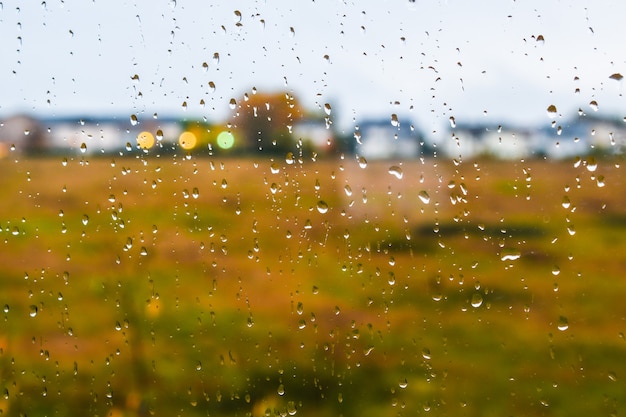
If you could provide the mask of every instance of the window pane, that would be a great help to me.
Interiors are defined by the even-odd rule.
[[[585,3],[414,1],[387,2],[239,2],[219,4],[172,1],[130,5],[122,2],[0,2],[0,35],[4,41],[0,81],[0,304],[4,321],[0,331],[0,410],[3,415],[367,416],[416,415],[619,415],[626,407],[621,381],[624,374],[623,254],[626,249],[622,166],[626,116],[623,112],[623,5]]]

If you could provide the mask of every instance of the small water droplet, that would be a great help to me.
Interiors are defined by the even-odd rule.
[[[398,117],[396,114],[392,114],[391,117],[391,122],[392,126],[397,127],[399,126],[399,122]]]
[[[558,330],[563,331],[567,330],[569,327],[568,319],[565,317],[560,315],[557,325]]]
[[[234,110],[236,108],[237,104],[235,99],[233,98],[231,98],[229,102],[229,105],[230,109]]]
[[[456,126],[456,121],[454,117],[452,116],[450,116],[449,120],[451,128],[455,128]]]
[[[366,161],[365,157],[360,156],[359,158],[358,156],[358,163],[360,167],[361,168],[363,169],[367,167],[367,159]]]
[[[29,316],[32,317],[36,317],[38,313],[38,307],[35,305],[31,305],[29,308]]]
[[[429,204],[430,202],[430,197],[427,191],[423,190],[418,193],[418,195],[419,199],[425,204]]]
[[[86,153],[87,149],[87,147],[86,143],[82,142],[84,143],[81,143],[80,148],[80,152],[82,153]]]
[[[589,103],[590,108],[595,111],[598,111],[598,105],[597,101],[593,100]]]
[[[547,112],[549,117],[552,118],[556,117],[557,113],[557,109],[555,105],[552,104],[547,107]]]
[[[329,103],[325,103],[324,106],[324,110],[327,115],[330,115],[331,113],[331,105]]]

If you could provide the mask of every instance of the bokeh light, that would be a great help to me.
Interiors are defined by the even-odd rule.
[[[235,140],[234,136],[231,132],[227,131],[223,131],[218,134],[217,139],[217,144],[220,148],[225,149],[231,149],[234,144]]]
[[[189,131],[184,131],[179,137],[179,141],[178,139],[179,144],[182,148],[186,150],[190,150],[194,148],[197,144],[197,139],[195,134]]]
[[[137,142],[138,146],[142,149],[149,149],[153,147],[155,143],[155,138],[153,134],[147,131],[143,131],[137,135]]]

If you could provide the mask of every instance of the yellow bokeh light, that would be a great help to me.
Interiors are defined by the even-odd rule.
[[[235,140],[234,136],[231,132],[225,131],[221,131],[217,137],[217,144],[220,148],[225,149],[230,149],[234,144]]]
[[[143,131],[137,135],[137,142],[138,146],[142,149],[149,149],[153,147],[155,143],[155,138],[153,134],[149,132],[145,131]]]
[[[189,150],[194,148],[197,144],[197,139],[195,134],[189,131],[185,131],[179,136],[179,140],[178,141],[180,146],[184,149]]]

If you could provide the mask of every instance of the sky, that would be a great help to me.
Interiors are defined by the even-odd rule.
[[[117,115],[203,117],[210,121],[225,121],[231,113],[230,99],[241,100],[245,92],[284,91],[293,94],[307,109],[321,111],[327,103],[331,105],[331,118],[338,129],[348,131],[365,118],[391,118],[392,113],[428,132],[440,131],[453,117],[456,123],[490,123],[540,126],[574,117],[578,109],[593,114],[592,101],[598,104],[597,114],[626,117],[622,80],[610,78],[612,74],[626,74],[625,25],[626,1],[486,0],[477,3],[460,0],[301,0],[193,1],[51,0],[27,2],[0,0],[0,117],[22,112],[47,116],[94,116]],[[558,114],[549,115],[546,109],[554,104]]]

